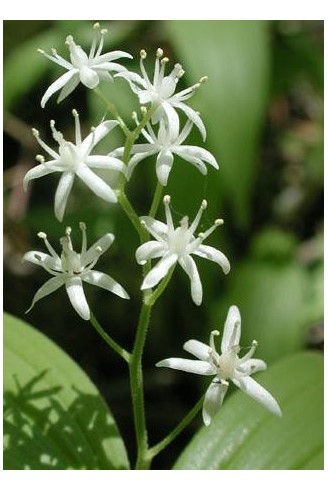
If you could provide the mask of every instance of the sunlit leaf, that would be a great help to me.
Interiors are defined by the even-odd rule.
[[[238,470],[284,470],[323,469],[323,355],[313,353],[300,353],[280,361],[264,373],[259,374],[256,379],[276,397],[280,404],[283,415],[280,419],[269,413],[254,401],[241,392],[236,393],[226,400],[209,427],[203,427],[178,459],[174,469],[185,470],[211,470],[215,469]]]
[[[5,313],[4,327],[4,469],[62,470],[67,469],[127,469],[129,465],[124,445],[112,415],[96,388],[83,371],[60,349],[51,341],[26,323]]]

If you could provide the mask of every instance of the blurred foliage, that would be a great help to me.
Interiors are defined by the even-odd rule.
[[[240,306],[243,328],[242,345],[247,346],[255,337],[259,342],[259,356],[270,362],[279,361],[303,348],[322,348],[323,300],[323,21],[115,21],[102,23],[109,29],[106,48],[126,50],[135,56],[125,64],[131,70],[138,71],[139,50],[143,48],[149,53],[145,64],[151,74],[157,48],[161,46],[170,60],[170,67],[177,61],[183,65],[185,75],[178,84],[182,90],[206,75],[210,78],[189,101],[202,114],[208,133],[206,148],[215,155],[220,165],[218,173],[211,168],[205,178],[190,165],[178,159],[173,167],[166,192],[172,195],[173,215],[177,222],[185,213],[193,217],[203,197],[210,201],[203,220],[204,229],[219,216],[226,221],[208,241],[229,256],[233,269],[225,278],[217,266],[198,259],[198,264],[204,287],[204,301],[201,309],[192,304],[186,274],[178,270],[154,311],[145,357],[147,415],[149,419],[151,439],[157,440],[181,419],[203,388],[202,382],[191,391],[182,373],[158,372],[153,366],[158,359],[181,354],[180,347],[188,337],[206,341],[213,326],[220,329],[231,304]],[[36,290],[45,280],[45,273],[20,262],[25,251],[41,247],[35,233],[45,230],[55,246],[67,225],[75,229],[81,219],[87,223],[90,242],[109,229],[117,238],[100,264],[132,294],[129,308],[118,299],[91,288],[87,295],[101,322],[116,339],[129,348],[132,344],[139,304],[140,267],[135,263],[134,252],[139,240],[121,210],[95,199],[82,185],[76,185],[69,201],[64,223],[60,225],[53,216],[53,198],[58,176],[40,179],[32,183],[31,192],[23,194],[21,180],[40,150],[30,134],[30,126],[38,127],[46,141],[52,145],[49,121],[54,118],[65,136],[73,135],[71,109],[79,109],[84,134],[107,113],[94,93],[80,86],[60,106],[52,98],[43,111],[38,103],[51,82],[63,72],[60,68],[35,52],[38,47],[47,50],[54,46],[62,56],[67,57],[66,38],[70,33],[86,48],[90,45],[91,25],[88,21],[4,21],[4,143],[5,147],[4,170],[4,307],[8,311],[22,318]],[[126,370],[91,329],[74,314],[63,291],[39,302],[29,315],[29,320],[64,348],[89,374],[109,402],[129,450],[133,454],[133,434]],[[155,183],[154,162],[150,159],[138,166],[126,190],[139,215],[147,214]],[[120,80],[103,88],[132,126],[131,112],[138,109],[137,100],[124,81]],[[104,152],[123,143],[119,131],[112,132],[100,150]],[[195,421],[176,442],[176,451],[182,448],[201,421]],[[177,455],[169,451],[158,457],[158,468],[169,467]],[[203,145],[195,129],[186,143]]]

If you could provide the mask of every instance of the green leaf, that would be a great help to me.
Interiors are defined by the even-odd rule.
[[[238,392],[227,399],[209,427],[203,427],[178,459],[173,469],[186,470],[190,469],[197,470],[215,469],[238,470],[278,470],[323,469],[323,355],[314,353],[303,352],[280,361],[265,373],[255,376],[257,380],[276,397],[280,404],[283,415],[280,419],[272,415],[242,392]]]
[[[60,349],[51,341],[26,323],[5,313],[4,322],[4,468],[16,470],[29,469],[40,470],[87,469],[128,469],[129,465],[124,445],[112,416],[96,388],[83,371]]]
[[[208,82],[198,90],[195,96],[190,101],[190,105],[200,111],[208,131],[207,148],[214,153],[220,165],[219,172],[211,172],[207,187],[207,196],[213,205],[220,203],[223,196],[229,202],[235,219],[240,226],[244,226],[248,223],[251,201],[258,164],[258,147],[261,128],[266,109],[269,79],[270,50],[268,24],[264,21],[237,21],[166,21],[170,39],[177,51],[178,59],[186,70],[187,84],[193,84],[206,74],[209,78]]]

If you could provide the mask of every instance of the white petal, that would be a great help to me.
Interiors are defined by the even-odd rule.
[[[24,177],[23,181],[23,185],[24,191],[26,191],[30,180],[36,179],[57,171],[59,169],[54,166],[52,166],[50,162],[46,162],[48,163],[42,163],[33,168],[28,171]]]
[[[26,312],[27,313],[32,309],[36,302],[55,291],[61,287],[64,283],[65,281],[65,277],[63,276],[55,276],[57,277],[53,277],[46,282],[36,293],[33,298],[32,303],[30,307]]]
[[[221,349],[222,353],[223,353],[230,349],[230,348],[239,344],[241,332],[241,319],[239,310],[237,306],[230,306],[224,328],[221,345]]]
[[[80,277],[73,277],[68,279],[67,279],[65,284],[68,295],[71,303],[73,307],[80,316],[85,320],[90,320],[90,310],[83,291],[82,281]]]
[[[101,249],[101,254],[107,251],[107,250],[111,245],[113,242],[115,238],[113,234],[109,233],[107,233],[102,237],[95,242],[81,257],[81,263],[82,267],[84,267],[91,263],[95,258],[99,254],[97,250]]]
[[[168,228],[166,224],[155,219],[147,216],[142,216],[141,218],[140,216],[140,221],[144,223],[145,227],[150,234],[157,240],[161,241],[165,241],[167,238],[168,232]]]
[[[155,365],[158,367],[166,367],[187,372],[195,374],[206,375],[213,375],[215,372],[215,369],[213,373],[213,367],[207,362],[199,360],[195,361],[196,360],[191,360],[179,358],[171,358],[160,361]]]
[[[141,290],[149,289],[155,286],[166,276],[170,269],[177,261],[177,255],[175,254],[169,253],[160,260],[150,271],[145,277],[141,286]]]
[[[174,95],[170,100],[172,105],[175,107],[180,108],[199,130],[202,136],[204,142],[206,138],[206,129],[200,117],[196,112],[195,110],[185,104],[181,102],[176,102],[174,99]]]
[[[199,256],[215,262],[220,265],[222,269],[225,274],[228,274],[230,270],[230,264],[226,256],[221,252],[213,247],[205,245],[201,245],[192,253]]]
[[[193,259],[188,255],[187,255],[179,259],[179,263],[183,268],[189,277],[191,282],[191,295],[193,300],[196,305],[200,305],[202,301],[202,294],[203,296],[202,286],[197,267]]]
[[[107,53],[105,53],[101,55],[96,58],[97,62],[101,62],[101,63],[115,60],[121,58],[128,58],[132,59],[134,57],[133,56],[126,52],[118,50]]]
[[[188,158],[192,160],[195,158],[199,160],[203,161],[211,165],[216,169],[220,168],[219,167],[213,155],[208,151],[202,148],[197,146],[185,145],[181,145],[176,148],[175,152],[183,158],[188,159]]]
[[[114,191],[98,176],[90,169],[85,165],[79,168],[76,172],[76,174],[95,194],[106,201],[112,203],[117,203],[117,198]]]
[[[85,158],[85,163],[91,168],[95,168],[107,170],[112,170],[117,171],[124,172],[126,167],[125,166],[122,161],[116,158],[108,156],[98,155],[93,155]]]
[[[92,89],[96,87],[99,83],[99,77],[96,71],[91,69],[87,66],[86,67],[85,65],[80,68],[79,73],[81,81],[84,85],[90,89]]]
[[[50,86],[46,91],[41,100],[41,107],[44,108],[46,103],[53,94],[59,90],[66,84],[75,76],[76,76],[78,72],[79,71],[75,69],[71,69],[60,77],[53,83]]]
[[[78,85],[80,83],[80,79],[78,73],[76,73],[74,77],[73,76],[69,82],[65,84],[61,91],[57,100],[57,103],[59,103],[63,100],[74,91],[74,90]]]
[[[66,207],[67,202],[74,180],[75,176],[73,172],[64,172],[61,177],[59,181],[57,189],[55,195],[55,215],[58,220],[62,221]]]
[[[166,186],[167,184],[168,178],[173,164],[174,158],[173,154],[168,150],[162,150],[159,154],[157,158],[156,165],[156,172],[158,180],[161,185]]]
[[[138,247],[136,251],[136,258],[137,262],[141,265],[144,265],[147,261],[147,260],[156,258],[161,257],[164,255],[165,251],[164,245],[160,242],[151,240],[145,243]]]
[[[265,370],[267,367],[266,363],[262,360],[258,359],[249,359],[242,363],[238,366],[237,371],[240,372],[244,375],[250,375],[256,373],[256,372]]]
[[[197,340],[192,339],[186,342],[183,347],[186,351],[190,353],[199,359],[203,361],[208,361],[209,357],[209,346]]]
[[[83,141],[81,145],[81,149],[84,154],[89,154],[93,147],[95,147],[112,129],[118,125],[118,121],[114,120],[109,120],[103,122],[96,127]]]
[[[262,387],[262,386],[249,376],[242,376],[244,377],[231,378],[235,385],[262,405],[268,410],[272,413],[278,416],[282,416],[281,410],[277,402],[269,392]]]
[[[204,401],[202,414],[204,423],[206,426],[210,425],[212,419],[215,415],[221,406],[228,388],[228,384],[222,384],[218,378],[215,378],[209,386],[206,392]]]
[[[185,160],[195,166],[199,172],[200,171],[203,175],[207,175],[207,168],[205,164],[200,159],[193,156],[188,153],[184,152],[180,150],[180,147],[177,147],[173,149],[174,153],[184,160]]]
[[[121,285],[110,276],[101,272],[93,270],[91,270],[81,274],[81,280],[104,289],[111,292],[124,299],[129,299],[129,295]]]
[[[170,104],[166,102],[162,102],[161,106],[163,109],[167,118],[168,124],[168,129],[170,133],[172,141],[173,140],[175,140],[178,136],[180,127],[179,118],[179,117],[176,111]]]
[[[35,251],[30,251],[26,253],[25,253],[22,260],[30,262],[36,265],[41,265],[41,267],[43,262],[46,266],[46,267],[58,272],[60,272],[62,269],[61,265],[61,261],[59,257],[56,259],[53,257],[43,252]]]

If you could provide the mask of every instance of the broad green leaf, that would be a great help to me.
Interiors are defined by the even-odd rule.
[[[200,88],[188,103],[200,111],[208,132],[207,148],[214,153],[220,165],[220,171],[211,173],[207,188],[207,196],[213,205],[220,203],[222,197],[228,201],[236,221],[241,226],[246,226],[249,218],[250,201],[255,190],[255,180],[259,162],[258,147],[260,133],[266,108],[269,78],[270,51],[268,25],[266,21],[167,21],[166,25],[168,29],[170,39],[177,51],[177,61],[181,62],[186,72],[185,77],[189,86],[206,74],[209,78],[208,82]]]
[[[4,468],[19,470],[25,469],[44,470],[87,469],[128,469],[129,465],[125,448],[112,415],[96,388],[83,371],[59,348],[42,334],[24,322],[5,313],[4,322]]]
[[[203,427],[180,456],[173,469],[183,470],[205,470],[209,469],[244,470],[280,470],[323,469],[323,355],[315,353],[303,352],[284,359],[256,377],[256,380],[272,393],[279,402],[283,415],[279,418],[272,415],[242,392],[236,393],[226,400],[209,427]]]

